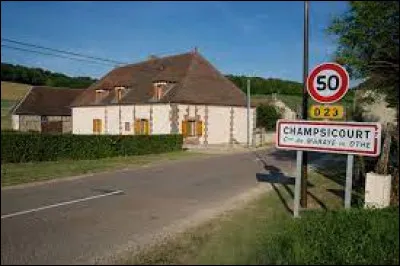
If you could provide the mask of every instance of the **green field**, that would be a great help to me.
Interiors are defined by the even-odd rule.
[[[1,81],[1,99],[4,100],[18,101],[19,100],[26,94],[31,87],[31,86],[32,85],[9,82]]]
[[[31,87],[31,85],[23,84],[8,82],[1,81],[1,129],[11,129],[11,119],[10,112],[13,107],[19,100],[23,98]]]
[[[10,129],[11,127],[11,116],[10,112],[11,110],[17,102],[18,101],[9,100],[5,100],[1,99],[1,129]]]
[[[10,112],[13,107],[17,102],[18,101],[8,100],[3,100],[2,98],[1,103],[1,129],[10,129],[11,127],[11,117]]]

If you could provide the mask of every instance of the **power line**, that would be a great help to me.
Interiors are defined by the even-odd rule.
[[[103,58],[93,56],[85,55],[68,51],[65,51],[53,48],[46,47],[34,44],[23,42],[13,40],[6,38],[1,38],[2,42],[3,41],[14,43],[16,44],[28,46],[36,48],[43,49],[55,52],[67,54],[81,57],[88,58],[111,63],[122,65],[127,63],[117,61]]]
[[[4,44],[1,44],[1,46],[6,48],[23,51],[28,52],[35,53],[43,55],[53,56],[67,59],[90,63],[104,65],[112,65],[109,63],[105,63],[84,59],[69,57],[61,55],[59,55],[51,53],[47,53],[45,52],[32,50],[18,47],[16,47]]]

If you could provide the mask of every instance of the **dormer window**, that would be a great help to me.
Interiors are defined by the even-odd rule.
[[[104,94],[106,91],[107,90],[101,89],[96,89],[96,102],[99,102],[102,98]]]
[[[116,95],[116,99],[118,102],[121,101],[123,92],[125,88],[126,87],[118,86],[120,87],[115,87]]]
[[[165,87],[166,89],[167,82],[163,81],[158,81],[160,82],[154,82],[154,99],[159,100],[160,100],[165,92]]]

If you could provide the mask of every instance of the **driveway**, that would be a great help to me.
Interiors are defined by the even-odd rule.
[[[261,185],[256,181],[256,174],[265,171],[261,160],[291,174],[295,166],[295,153],[277,152],[273,147],[266,150],[239,154],[215,156],[211,158],[202,158],[113,173],[106,173],[69,181],[57,182],[30,187],[6,190],[1,193],[1,264],[81,264],[104,262],[112,255],[135,246],[142,246],[149,243],[151,237],[178,221],[196,216],[201,211],[218,207],[224,202]]]

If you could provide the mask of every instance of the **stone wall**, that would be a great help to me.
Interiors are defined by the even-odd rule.
[[[17,129],[24,132],[33,131],[41,132],[41,124],[42,116],[36,115],[19,115],[18,118],[19,119],[18,126],[20,127]],[[62,127],[63,133],[68,133],[72,132],[72,121],[71,116],[45,116],[46,120],[50,122],[55,122],[62,121]]]
[[[19,115],[19,130],[24,132],[31,131],[36,131],[41,132],[41,116],[35,115]]]

